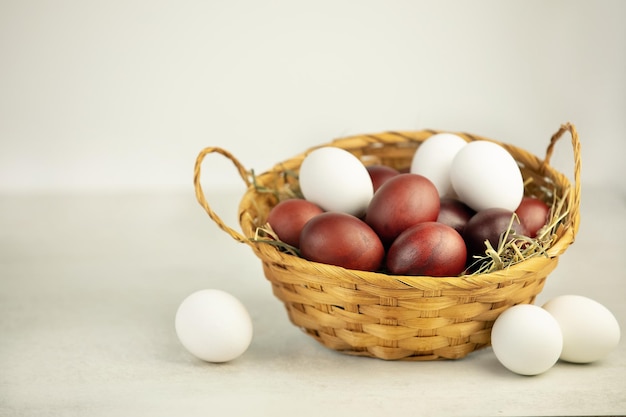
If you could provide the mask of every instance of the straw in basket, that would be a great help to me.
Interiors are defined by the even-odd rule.
[[[335,266],[311,262],[254,239],[257,229],[265,224],[269,211],[279,202],[275,194],[259,191],[259,187],[281,190],[289,186],[302,161],[312,149],[276,165],[267,172],[254,176],[230,153],[222,148],[208,147],[200,152],[195,163],[194,182],[197,200],[217,225],[237,241],[247,244],[262,262],[265,277],[271,284],[274,295],[285,304],[290,321],[326,347],[343,353],[389,360],[426,360],[462,358],[475,350],[489,346],[491,327],[501,312],[515,304],[532,303],[543,288],[547,277],[556,266],[559,258],[573,242],[579,226],[580,186],[580,144],[575,127],[567,122],[552,136],[544,158],[539,158],[515,146],[468,133],[456,133],[469,141],[488,140],[502,145],[517,161],[526,184],[525,194],[539,197],[551,205],[555,194],[563,196],[566,213],[549,248],[542,255],[532,257],[495,272],[448,277],[399,276],[381,273],[350,270]],[[218,153],[232,161],[247,187],[239,206],[239,221],[243,234],[227,226],[208,204],[200,182],[202,162],[207,154]],[[408,167],[418,146],[438,131],[424,130],[360,135],[337,139],[321,146],[333,146],[343,148],[365,161],[387,165],[399,169]],[[571,135],[574,158],[574,186],[566,177],[551,166],[550,161],[555,145],[566,131]]]

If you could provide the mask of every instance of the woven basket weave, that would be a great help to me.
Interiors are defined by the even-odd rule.
[[[395,276],[381,273],[357,271],[309,261],[286,253],[271,245],[253,241],[257,228],[265,224],[269,211],[278,201],[273,194],[259,192],[257,186],[282,187],[288,179],[286,172],[297,172],[308,151],[276,165],[268,171],[255,177],[253,186],[251,174],[232,154],[222,148],[208,147],[201,151],[195,163],[194,182],[197,200],[217,225],[237,241],[248,244],[262,263],[265,276],[271,283],[274,295],[284,303],[291,322],[328,348],[348,354],[372,357],[388,360],[417,360],[458,359],[489,345],[491,328],[498,315],[510,306],[523,303],[532,303],[543,288],[546,278],[557,265],[559,256],[572,244],[579,227],[580,185],[580,145],[575,127],[569,123],[563,125],[552,137],[543,160],[517,147],[482,137],[465,133],[456,133],[468,140],[488,140],[502,145],[516,160],[527,183],[525,195],[534,195],[551,204],[553,191],[562,196],[569,189],[566,199],[567,215],[557,233],[558,237],[547,252],[549,256],[535,256],[498,272],[452,277]],[[227,226],[208,204],[200,182],[201,166],[205,156],[216,152],[231,160],[248,187],[240,202],[239,220],[243,234]],[[334,146],[346,149],[366,162],[383,164],[400,169],[408,167],[419,144],[438,131],[388,132],[342,138],[321,146]],[[554,146],[566,131],[571,134],[574,158],[574,185],[563,175],[549,165]]]

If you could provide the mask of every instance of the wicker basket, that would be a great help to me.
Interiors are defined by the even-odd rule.
[[[285,172],[296,172],[308,151],[275,166],[269,171],[256,176],[254,186],[251,175],[233,155],[221,148],[210,147],[201,151],[196,161],[194,180],[197,199],[217,225],[237,241],[248,244],[262,263],[265,276],[271,283],[274,295],[284,303],[291,322],[328,348],[348,354],[372,357],[388,360],[426,360],[463,358],[471,352],[489,345],[492,324],[501,312],[511,306],[522,303],[532,303],[543,288],[547,276],[557,266],[558,258],[573,242],[579,226],[580,184],[580,145],[574,125],[568,123],[563,125],[552,137],[543,160],[519,148],[475,135],[457,133],[469,140],[490,140],[504,146],[518,162],[524,178],[528,181],[525,194],[539,196],[550,203],[553,190],[560,194],[569,189],[566,202],[568,214],[557,233],[558,237],[548,251],[548,256],[533,257],[498,272],[452,277],[393,276],[381,273],[357,271],[313,262],[285,253],[274,246],[253,241],[257,228],[265,223],[269,211],[278,202],[273,194],[258,192],[258,186],[279,187],[289,180]],[[239,205],[240,233],[225,224],[208,204],[200,183],[201,165],[205,156],[216,152],[231,160],[248,187]],[[401,169],[409,166],[413,155],[420,143],[438,131],[426,130],[362,135],[338,139],[327,145],[343,148],[370,163],[380,163]],[[562,174],[549,165],[556,141],[566,132],[571,134],[574,158],[574,185]]]

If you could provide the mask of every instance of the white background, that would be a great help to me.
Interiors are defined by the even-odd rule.
[[[344,135],[403,129],[436,129],[465,131],[512,143],[542,157],[549,138],[564,121],[576,124],[583,144],[583,182],[623,188],[626,120],[626,1],[334,1],[252,1],[84,0],[34,1],[1,0],[0,9],[0,191],[33,190],[83,190],[191,187],[194,158],[202,147],[216,144],[233,152],[246,167],[261,171],[312,146]],[[234,170],[214,157],[206,180],[227,188],[240,181]],[[570,146],[561,144],[552,163],[564,173],[572,172]]]
[[[625,294],[626,246],[624,159],[626,152],[626,1],[296,1],[0,0],[0,415],[20,417],[61,415],[65,417],[255,415],[323,416],[438,415],[626,415],[626,313]],[[322,347],[291,324],[251,250],[218,229],[194,200],[192,179],[195,157],[204,146],[219,145],[233,152],[249,168],[263,170],[312,146],[346,135],[390,130],[430,128],[474,133],[514,144],[542,157],[550,136],[567,120],[577,125],[583,145],[583,183],[580,233],[548,280],[536,303],[571,292],[595,299],[614,313],[622,329],[622,342],[607,359],[583,367],[561,362],[545,374],[529,378],[513,374],[500,365],[490,348],[456,361],[405,363],[350,357]],[[173,324],[177,307],[189,293],[206,288],[224,289],[240,299],[252,314],[255,335],[248,352],[229,364],[209,364],[194,359],[178,342]],[[212,154],[202,168],[209,202],[233,228],[243,184],[229,161]],[[571,175],[572,153],[566,137],[552,158],[556,168]]]

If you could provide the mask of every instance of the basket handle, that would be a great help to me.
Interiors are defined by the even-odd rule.
[[[242,243],[249,243],[249,239],[240,233],[225,224],[223,220],[212,210],[206,199],[202,188],[200,179],[201,175],[201,166],[204,159],[207,155],[214,153],[220,154],[230,160],[237,169],[240,176],[248,188],[251,184],[249,177],[249,173],[234,155],[222,148],[216,147],[207,147],[200,151],[196,159],[194,171],[194,184],[196,197],[198,201],[210,217],[221,229],[227,233],[234,239]]]
[[[556,142],[560,139],[565,132],[569,132],[571,136],[571,141],[573,149],[574,159],[574,185],[573,192],[569,194],[570,202],[570,217],[574,234],[577,233],[579,226],[579,212],[581,197],[581,147],[577,131],[574,125],[568,122],[569,123],[562,124],[560,128],[551,138],[549,146],[547,147],[546,154],[541,166],[542,172],[546,166],[549,165],[551,157],[553,153]]]

